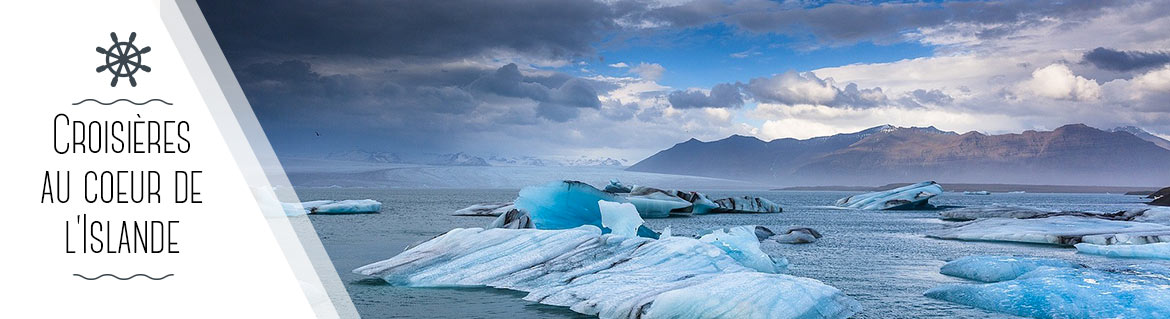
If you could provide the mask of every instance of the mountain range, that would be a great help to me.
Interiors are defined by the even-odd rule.
[[[760,182],[772,185],[880,185],[888,183],[933,180],[938,182],[1121,186],[1164,186],[1170,183],[1170,142],[1135,127],[1123,127],[1106,131],[1079,124],[1071,124],[1049,131],[1025,131],[1021,133],[994,135],[972,132],[960,134],[929,127],[897,127],[885,125],[851,133],[805,139],[784,138],[765,142],[754,137],[735,135],[718,141],[704,142],[694,139],[677,144],[627,168],[633,171],[691,175]]]

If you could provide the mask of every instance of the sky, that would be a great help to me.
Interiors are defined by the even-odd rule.
[[[310,156],[349,150],[383,151],[407,154],[464,152],[484,156],[580,156],[626,158],[636,161],[691,138],[707,141],[738,134],[769,140],[788,137],[805,138],[857,131],[878,125],[927,126],[958,132],[976,131],[993,134],[1049,129],[1080,122],[1103,129],[1133,125],[1170,139],[1170,10],[1168,1],[1074,1],[850,2],[740,0],[465,1],[354,1],[287,0],[281,1],[198,1],[277,154]]]

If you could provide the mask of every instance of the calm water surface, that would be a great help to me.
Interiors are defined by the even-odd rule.
[[[788,273],[817,279],[840,289],[860,302],[864,310],[854,318],[1011,318],[1005,315],[923,297],[923,292],[938,285],[965,281],[939,274],[938,269],[945,261],[969,255],[1000,254],[1063,258],[1095,267],[1111,267],[1139,263],[1167,263],[1162,261],[1108,258],[1077,254],[1074,248],[1008,243],[951,241],[926,238],[923,233],[954,224],[938,220],[936,211],[861,211],[828,208],[837,199],[857,192],[754,191],[750,192],[709,191],[711,197],[741,195],[761,196],[781,204],[785,212],[778,214],[741,215],[714,215],[647,220],[647,226],[659,230],[670,225],[675,235],[689,235],[708,228],[753,224],[781,230],[788,226],[807,226],[820,231],[825,237],[813,244],[793,245],[765,242],[762,248],[770,254],[786,256],[791,263]],[[525,293],[487,288],[409,288],[388,286],[380,280],[351,274],[352,269],[391,257],[413,243],[426,240],[457,227],[484,227],[492,218],[450,216],[451,212],[475,203],[509,201],[515,198],[518,190],[409,190],[387,189],[324,189],[302,188],[297,190],[301,200],[336,199],[374,199],[384,203],[381,214],[353,215],[312,215],[311,220],[359,312],[366,318],[589,318],[564,308],[541,305],[521,300]],[[1065,210],[1115,211],[1144,206],[1140,197],[1109,194],[998,194],[980,196],[946,193],[931,201],[938,205],[985,205],[994,203]]]

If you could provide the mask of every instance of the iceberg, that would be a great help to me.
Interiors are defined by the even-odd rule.
[[[998,205],[991,205],[989,206],[982,206],[968,207],[945,210],[939,213],[941,219],[947,220],[964,221],[968,221],[983,218],[1031,218],[1048,214],[1057,213],[1053,211],[1025,207]]]
[[[1113,258],[1141,258],[1164,259],[1170,260],[1170,243],[1164,242],[1134,245],[1101,245],[1082,243],[1074,245],[1079,253],[1097,255]]]
[[[639,213],[646,218],[664,218],[669,216],[671,212],[684,212],[692,206],[692,203],[664,190],[639,186],[634,188],[626,198],[631,203],[636,206]]]
[[[1170,241],[1170,226],[1154,223],[1114,220],[1090,217],[1070,216],[1051,217],[1027,219],[995,218],[981,219],[956,227],[928,232],[927,236],[932,238],[979,241],[1002,241],[1043,244],[1072,245],[1083,242],[1103,245],[1114,244],[1140,244]]]
[[[515,229],[455,229],[388,259],[355,269],[355,273],[379,278],[393,285],[413,287],[468,287],[483,286],[527,292],[525,300],[568,308],[579,313],[609,318],[847,318],[860,310],[860,305],[837,289],[812,279],[780,274],[763,273],[744,266],[715,246],[688,237],[665,237],[659,240],[602,233],[598,227],[587,225],[563,230]]]
[[[570,229],[585,225],[592,225],[600,228],[607,233],[611,230],[602,224],[602,215],[597,201],[624,203],[628,202],[625,198],[601,191],[585,183],[574,181],[561,181],[539,186],[530,186],[521,190],[518,197],[514,203],[516,209],[527,215],[531,222],[533,228],[547,230]],[[641,225],[638,229],[639,236],[654,238],[658,237],[657,233]]]
[[[787,229],[785,233],[780,235],[776,235],[769,238],[780,243],[791,244],[798,244],[811,243],[822,237],[822,235],[814,229],[805,227],[792,227]]]
[[[761,250],[760,243],[756,231],[756,226],[737,226],[732,228],[716,229],[709,233],[701,236],[698,240],[718,247],[741,264],[759,271],[769,273],[779,273],[786,269],[788,265],[787,259],[781,256],[777,261]]]
[[[966,195],[991,195],[991,192],[987,191],[964,191],[963,194]]]
[[[733,197],[715,200],[714,203],[718,206],[710,210],[715,213],[779,213],[783,211],[780,205],[766,199],[758,197],[743,196],[741,197]]]
[[[535,228],[529,215],[525,212],[516,209],[512,209],[496,218],[492,223],[487,226],[487,228],[525,229],[530,228]]]
[[[292,216],[308,214],[353,214],[376,213],[380,212],[382,203],[368,198],[363,200],[343,200],[339,201],[329,200],[321,200],[304,202],[300,203],[301,210],[296,208],[296,203],[291,204],[287,203],[283,204],[285,212],[288,216]]]
[[[603,191],[610,193],[631,193],[631,188],[622,184],[619,180],[615,178],[610,180],[608,185],[604,187]]]
[[[634,205],[629,203],[621,203],[599,200],[598,204],[602,220],[602,226],[611,229],[612,234],[627,237],[637,236],[638,229],[643,225],[644,221],[639,215]]]
[[[843,198],[837,201],[837,206],[849,208],[872,210],[909,210],[934,208],[928,203],[929,199],[943,193],[942,187],[933,181],[926,181],[889,190],[855,195]]]
[[[947,263],[941,267],[940,272],[945,275],[985,282],[997,282],[1014,279],[1026,273],[1041,267],[1082,268],[1079,264],[1057,259],[1005,256],[967,256]]]
[[[1154,265],[1133,266],[1114,270],[1103,270],[1059,265],[1055,267],[1041,265],[1014,278],[992,283],[974,284],[948,284],[928,290],[924,295],[928,297],[1014,315],[1039,318],[1165,318],[1170,316],[1170,268]],[[996,267],[1033,267],[1035,260],[1018,259],[1014,261],[1003,261]],[[956,266],[961,272],[978,273],[985,264],[972,263],[965,266]]]
[[[499,203],[487,203],[475,204],[465,208],[456,211],[451,215],[456,216],[489,216],[494,217],[499,216],[515,208],[512,202],[503,202]]]

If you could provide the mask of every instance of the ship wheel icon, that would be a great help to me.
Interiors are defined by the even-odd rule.
[[[110,36],[114,44],[108,48],[99,47],[95,48],[97,52],[105,55],[105,64],[97,67],[96,72],[100,73],[108,70],[113,76],[110,83],[111,87],[115,87],[121,77],[127,77],[131,86],[135,87],[137,83],[134,77],[135,73],[140,70],[147,72],[151,71],[150,67],[142,64],[142,55],[151,51],[151,47],[147,46],[140,49],[133,44],[136,37],[136,33],[132,32],[129,37],[128,41],[120,42],[115,32],[111,32]]]

